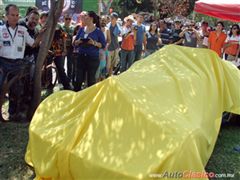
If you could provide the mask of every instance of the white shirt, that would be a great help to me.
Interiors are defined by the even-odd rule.
[[[1,26],[0,27],[0,57],[2,57],[10,59],[23,59],[26,45],[27,44],[31,46],[33,45],[34,41],[34,39],[32,39],[24,26],[18,25],[17,25],[15,29],[10,28],[12,27],[8,27],[5,25]]]
[[[240,42],[240,36],[234,36],[232,35],[231,37],[228,35],[225,41],[226,43],[229,42]]]

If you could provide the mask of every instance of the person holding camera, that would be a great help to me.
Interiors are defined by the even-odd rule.
[[[174,21],[174,28],[171,35],[170,40],[171,44],[179,45],[182,46],[183,40],[180,36],[179,38],[179,35],[182,31],[182,24],[181,20],[177,19]]]
[[[180,37],[184,39],[183,44],[184,46],[191,47],[197,47],[197,42],[200,41],[200,37],[198,32],[195,28],[195,24],[192,20],[190,23],[191,24],[187,24],[185,29],[183,29],[183,31],[179,34],[179,38]]]
[[[120,72],[124,72],[125,71],[132,65],[134,58],[134,43],[136,39],[136,31],[134,31],[134,29],[133,25],[134,19],[132,15],[130,15],[124,18],[125,25],[123,27],[122,34],[123,40],[122,38],[120,62],[121,64]]]
[[[201,26],[199,32],[198,30],[200,37],[200,41],[198,43],[198,47],[201,48],[207,48],[208,46],[208,40],[210,32],[210,29],[208,25],[208,22],[204,21],[201,23]]]
[[[96,83],[96,77],[95,79],[96,72],[99,66],[100,61],[99,58],[99,51],[101,48],[105,48],[106,44],[106,40],[104,35],[100,28],[100,21],[99,17],[96,13],[92,11],[88,11],[85,16],[81,19],[85,25],[85,27],[80,28],[74,41],[73,44],[78,47],[78,58],[76,64],[76,81],[74,85],[74,90],[79,92],[82,88],[82,84],[85,80],[85,74],[87,74],[87,86],[90,86]]]

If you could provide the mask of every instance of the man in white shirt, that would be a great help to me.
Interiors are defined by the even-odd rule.
[[[34,43],[34,39],[32,39],[24,26],[18,25],[19,14],[17,6],[9,4],[6,8],[6,14],[7,20],[6,24],[0,27],[0,58],[5,58],[14,60],[19,59],[23,59],[24,55],[24,51],[27,44],[33,47]]]
[[[17,70],[16,71],[16,72],[22,68],[24,63],[23,62],[24,54],[27,43],[30,46],[35,47],[40,41],[40,36],[34,41],[35,40],[31,37],[27,31],[26,27],[19,25],[18,26],[19,14],[19,10],[17,6],[13,4],[10,4],[6,6],[5,11],[6,17],[7,19],[6,24],[0,27],[0,67],[1,71],[0,78],[0,93],[2,90],[2,86],[8,72]],[[15,113],[15,109],[16,104],[15,103],[10,101],[9,104],[9,113],[10,115]],[[14,86],[13,88],[10,88],[10,92],[9,97],[12,94]],[[17,91],[20,92],[20,88]],[[16,86],[15,89],[17,88]]]

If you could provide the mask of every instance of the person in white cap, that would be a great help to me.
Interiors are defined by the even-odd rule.
[[[134,60],[134,44],[136,40],[136,31],[134,31],[134,27],[133,26],[134,20],[133,16],[130,15],[124,18],[125,25],[123,26],[122,35],[123,38],[121,46],[121,60],[120,58],[121,65],[120,72],[123,72],[129,68],[132,64]]]

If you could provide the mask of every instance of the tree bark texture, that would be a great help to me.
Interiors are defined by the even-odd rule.
[[[43,35],[42,38],[43,36],[40,46],[39,53],[37,58],[35,70],[34,75],[33,94],[31,105],[28,116],[31,119],[34,113],[41,101],[41,92],[42,88],[41,85],[42,67],[48,53],[49,48],[50,48],[58,21],[59,18],[62,12],[64,1],[65,0],[51,0],[51,7],[46,24],[46,30]]]

